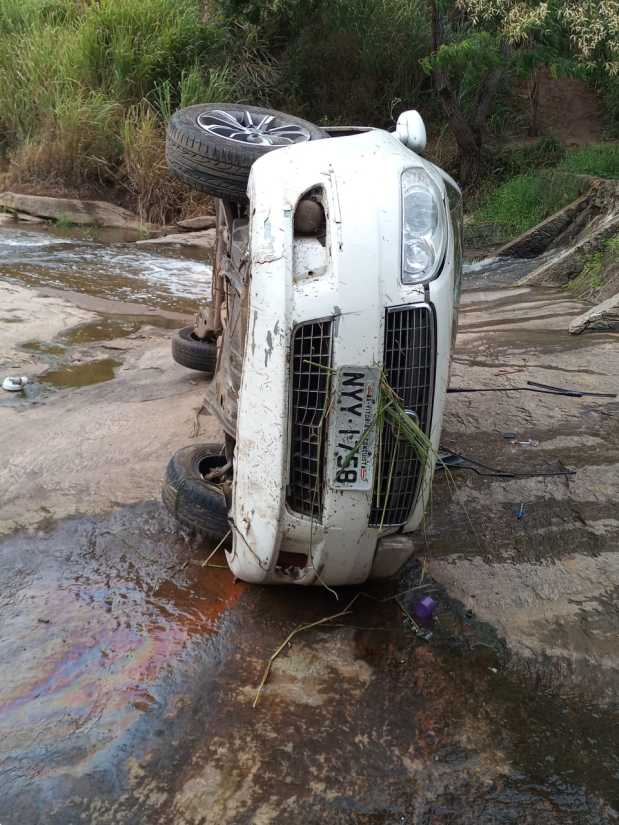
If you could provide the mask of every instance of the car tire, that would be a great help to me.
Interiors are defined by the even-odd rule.
[[[226,462],[223,445],[207,443],[180,448],[169,460],[162,489],[162,500],[166,508],[181,525],[215,540],[221,540],[229,530],[228,515],[229,504],[223,491],[219,485],[205,480],[204,476],[209,470],[224,466]]]
[[[215,338],[200,339],[195,336],[193,327],[185,327],[175,332],[172,341],[172,356],[177,363],[187,368],[203,372],[212,376],[215,371],[217,359],[217,344]]]
[[[195,189],[202,190],[215,197],[243,203],[247,201],[246,190],[250,169],[254,161],[266,153],[283,146],[330,137],[327,133],[308,121],[278,111],[260,107],[225,104],[202,104],[181,109],[174,113],[168,126],[166,140],[166,157],[169,167],[174,174]]]

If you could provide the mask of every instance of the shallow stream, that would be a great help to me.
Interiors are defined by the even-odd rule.
[[[164,310],[182,312],[194,312],[197,303],[210,296],[211,266],[207,256],[199,257],[199,249],[188,254],[183,250],[154,251],[139,246],[123,231],[94,229],[87,230],[25,229],[17,226],[0,228],[0,278],[13,279],[24,286],[62,289],[110,300],[145,304]]]

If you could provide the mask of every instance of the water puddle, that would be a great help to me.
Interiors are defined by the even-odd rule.
[[[47,371],[38,377],[41,383],[58,388],[77,388],[105,382],[114,379],[115,369],[120,366],[122,362],[108,358],[76,364],[71,364]]]
[[[47,341],[31,340],[20,345],[20,348],[26,351],[47,356],[62,356],[66,351],[66,346],[58,343]]]
[[[2,227],[0,231],[0,275],[31,287],[47,287],[78,292],[110,300],[147,304],[153,307],[181,312],[193,312],[199,302],[209,298],[212,269],[208,257],[195,250],[189,255],[185,250],[157,251],[146,250],[126,241],[126,234],[110,231],[106,233],[77,233],[71,229],[71,238],[58,232]]]
[[[257,709],[251,705],[265,662],[293,627],[323,618],[337,609],[330,594],[316,587],[293,599],[287,588],[251,588],[235,582],[227,569],[201,567],[209,548],[179,536],[167,515],[155,502],[118,510],[107,517],[69,519],[35,535],[20,534],[0,541],[0,656],[11,664],[0,683],[0,793],[7,808],[2,822],[62,825],[69,821],[132,823],[180,821],[178,809],[169,817],[167,803],[195,805],[200,814],[182,821],[202,821],[206,791],[216,800],[224,793],[231,806],[220,822],[253,822],[261,804],[286,805],[291,787],[305,789],[295,804],[304,821],[320,821],[315,811],[334,810],[342,822],[357,821],[359,812],[371,810],[376,825],[410,821],[411,810],[420,814],[419,821],[483,825],[529,821],[538,825],[605,825],[611,821],[617,759],[608,717],[588,706],[553,697],[551,685],[524,684],[512,675],[501,639],[429,578],[424,585],[438,601],[438,622],[430,642],[419,639],[394,602],[380,599],[418,584],[421,566],[409,570],[408,578],[369,590],[375,598],[358,601],[347,626],[317,630],[295,639],[279,658]],[[243,782],[251,769],[262,778],[249,795]]]
[[[58,339],[69,345],[80,345],[106,341],[126,337],[133,334],[139,330],[142,324],[139,319],[130,317],[111,317],[107,316],[100,319],[73,327],[60,335]]]
[[[103,342],[131,336],[138,332],[144,324],[166,329],[177,329],[181,324],[180,320],[155,315],[151,316],[131,315],[107,315],[98,319],[68,329],[56,338],[64,345],[72,346]]]

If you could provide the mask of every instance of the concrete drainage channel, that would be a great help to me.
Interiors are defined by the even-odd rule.
[[[566,466],[577,471],[570,477],[491,479],[453,468],[457,494],[442,476],[435,483],[431,518],[419,540],[418,557],[397,580],[341,594],[338,602],[327,591],[253,588],[235,582],[203,543],[179,531],[157,501],[167,457],[187,443],[218,440],[217,424],[200,412],[205,381],[170,360],[168,326],[181,326],[194,298],[155,291],[149,308],[146,280],[136,274],[136,299],[153,312],[128,303],[129,292],[101,294],[101,276],[85,261],[66,279],[64,294],[40,290],[61,287],[62,261],[43,262],[64,252],[39,246],[36,261],[7,264],[0,287],[2,324],[2,374],[29,375],[41,389],[36,404],[3,392],[0,407],[3,459],[0,475],[0,643],[5,666],[0,692],[0,823],[235,825],[273,822],[495,825],[529,820],[537,825],[610,825],[618,820],[616,698],[619,681],[617,650],[619,407],[617,399],[506,393],[449,395],[444,445],[491,467],[523,472]],[[532,381],[612,394],[619,384],[617,338],[609,332],[572,339],[566,328],[583,306],[557,289],[510,288],[500,266],[493,276],[482,270],[475,289],[465,289],[452,386],[493,387]],[[339,612],[359,592],[350,615],[299,634],[276,660],[255,709],[253,705],[267,660],[293,630]],[[423,598],[434,601],[432,633],[416,631]]]

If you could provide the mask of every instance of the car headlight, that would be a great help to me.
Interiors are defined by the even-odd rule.
[[[402,282],[406,284],[414,284],[428,281],[434,277],[442,261],[445,249],[446,237],[446,217],[441,193],[439,188],[424,168],[414,167],[404,170],[402,177],[402,267],[401,272]]]

